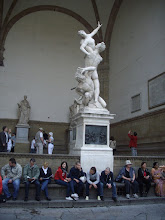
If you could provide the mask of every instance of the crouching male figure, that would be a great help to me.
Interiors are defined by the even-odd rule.
[[[12,157],[9,161],[9,163],[2,167],[1,174],[3,179],[2,183],[3,187],[3,190],[7,200],[11,199],[12,196],[13,196],[13,200],[16,200],[18,195],[20,185],[20,181],[22,174],[22,168],[20,164],[16,163],[16,160],[13,158]],[[10,183],[12,183],[14,188],[14,190],[13,195],[9,192],[8,185]]]
[[[101,172],[101,176],[100,178],[102,190],[103,192],[103,187],[107,187],[109,189],[113,188],[112,189],[112,198],[116,203],[117,201],[117,197],[116,188],[116,184],[114,182],[113,176],[113,172],[111,172],[109,167],[108,167],[103,171]]]

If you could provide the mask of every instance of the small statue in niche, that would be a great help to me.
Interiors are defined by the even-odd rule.
[[[28,124],[30,115],[30,108],[31,108],[28,101],[27,102],[27,97],[25,94],[24,99],[25,100],[23,100],[19,103],[18,104],[18,111],[19,109],[18,114],[19,120],[18,124]]]

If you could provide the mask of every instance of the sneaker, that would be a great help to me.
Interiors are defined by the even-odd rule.
[[[85,200],[89,200],[89,196],[86,196]]]
[[[118,201],[116,197],[112,197],[112,199],[115,203],[116,202]]]
[[[69,196],[70,197],[66,197],[66,200],[72,201],[73,199]]]
[[[101,200],[104,201],[104,197],[102,196],[100,196]]]
[[[78,194],[76,193],[72,194],[71,193],[71,197],[75,198],[79,198]]]
[[[129,199],[130,199],[130,194],[126,194],[126,198]]]
[[[100,196],[98,196],[97,199],[99,202],[101,200]]]
[[[46,197],[46,200],[50,201],[52,200],[48,197]]]
[[[132,195],[134,196],[132,197],[136,198],[140,198],[139,197],[136,193]]]

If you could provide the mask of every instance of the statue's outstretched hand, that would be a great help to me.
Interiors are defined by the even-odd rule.
[[[99,28],[103,25],[101,24],[100,24],[99,20],[98,23],[98,28]]]

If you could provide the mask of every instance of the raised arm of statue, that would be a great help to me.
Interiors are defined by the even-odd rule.
[[[93,30],[90,34],[91,38],[92,37],[98,32],[102,25],[102,23],[101,25],[99,21],[98,24],[97,28]]]

